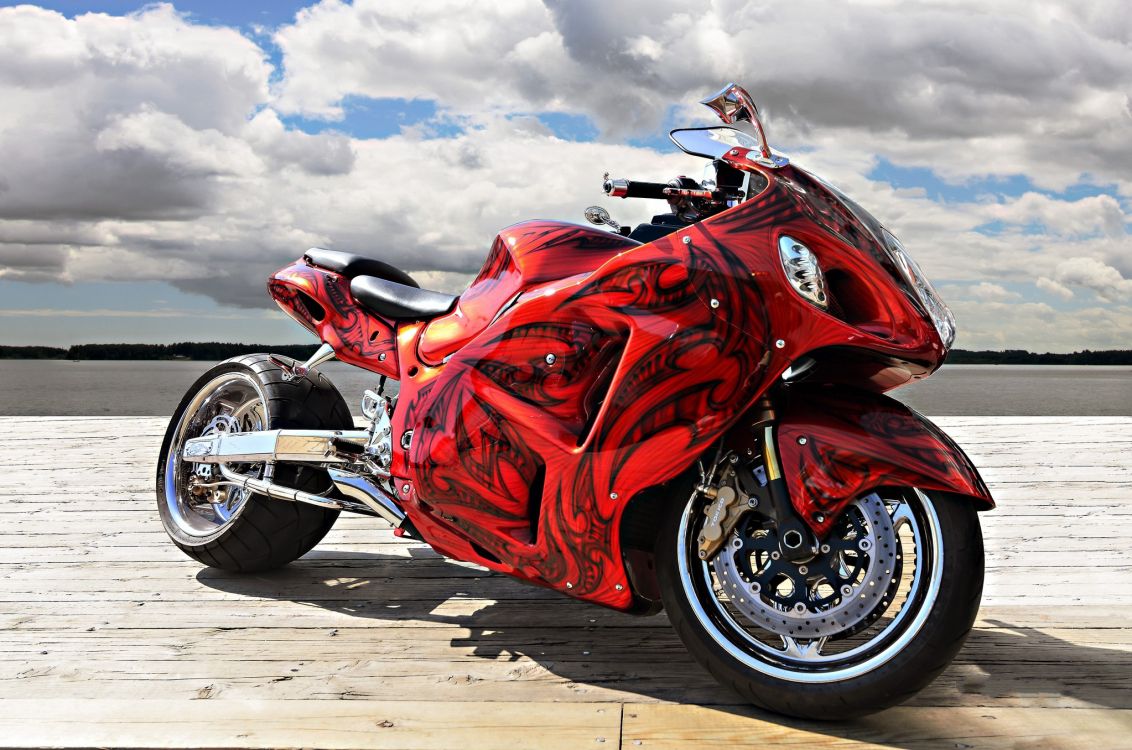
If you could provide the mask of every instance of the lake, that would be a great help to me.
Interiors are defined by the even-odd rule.
[[[897,390],[890,394],[929,416],[970,415],[1023,415],[1132,416],[1132,366],[950,365],[928,379]],[[187,388],[211,363],[192,361],[106,361],[0,360],[0,415],[65,416],[92,415],[123,416],[170,415]],[[355,413],[363,389],[376,386],[377,377],[365,371],[333,361],[322,368],[338,387]]]

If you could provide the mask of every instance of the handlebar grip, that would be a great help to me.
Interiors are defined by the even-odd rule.
[[[668,196],[663,192],[672,186],[665,183],[657,183],[637,181],[631,181],[623,179],[607,179],[603,184],[603,191],[611,197],[630,198],[642,198],[666,200]]]

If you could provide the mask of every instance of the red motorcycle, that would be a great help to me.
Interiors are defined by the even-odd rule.
[[[977,511],[994,507],[987,488],[967,456],[941,429],[882,392],[929,375],[942,364],[955,335],[953,316],[896,238],[850,198],[769,150],[756,108],[744,89],[732,84],[705,101],[726,126],[674,130],[670,136],[683,151],[712,160],[703,178],[657,183],[605,179],[609,197],[665,199],[672,209],[629,231],[596,206],[585,215],[608,230],[555,221],[522,222],[500,232],[479,275],[459,297],[422,289],[408,274],[379,260],[316,248],[271,276],[267,286],[276,303],[323,342],[308,362],[259,353],[219,363],[196,382],[177,408],[163,442],[156,486],[161,519],[174,542],[196,561],[230,570],[259,571],[284,565],[311,550],[343,510],[382,517],[399,536],[422,540],[441,553],[619,610],[650,615],[663,608],[691,653],[721,681],[757,705],[797,717],[853,717],[902,702],[937,676],[955,655],[974,621],[983,583],[983,550]],[[318,366],[332,357],[376,373],[375,387],[362,398],[363,429]],[[400,383],[395,398],[384,393],[389,377]]]

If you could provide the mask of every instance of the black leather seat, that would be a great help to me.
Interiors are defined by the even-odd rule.
[[[365,275],[389,280],[409,287],[419,288],[419,284],[406,272],[382,261],[354,254],[317,248],[310,248],[303,257],[309,264],[335,272],[350,278]]]
[[[382,278],[366,275],[352,277],[350,284],[350,291],[356,301],[364,307],[381,316],[396,320],[420,320],[434,317],[449,312],[454,306],[459,297],[439,292],[421,289],[415,283],[411,286]]]
[[[433,317],[451,311],[458,298],[444,293],[421,289],[418,283],[407,273],[382,261],[353,254],[319,248],[310,248],[303,257],[307,263],[345,276],[351,280],[350,285],[351,292],[356,301],[369,310],[389,319],[420,320]]]

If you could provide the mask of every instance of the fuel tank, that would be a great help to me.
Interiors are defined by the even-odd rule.
[[[610,232],[567,222],[535,220],[512,225],[497,235],[481,271],[460,298],[454,311],[429,322],[422,333],[418,345],[418,354],[423,362],[436,365],[464,345],[480,332],[524,290],[538,284],[591,272],[616,255],[641,243]]]

